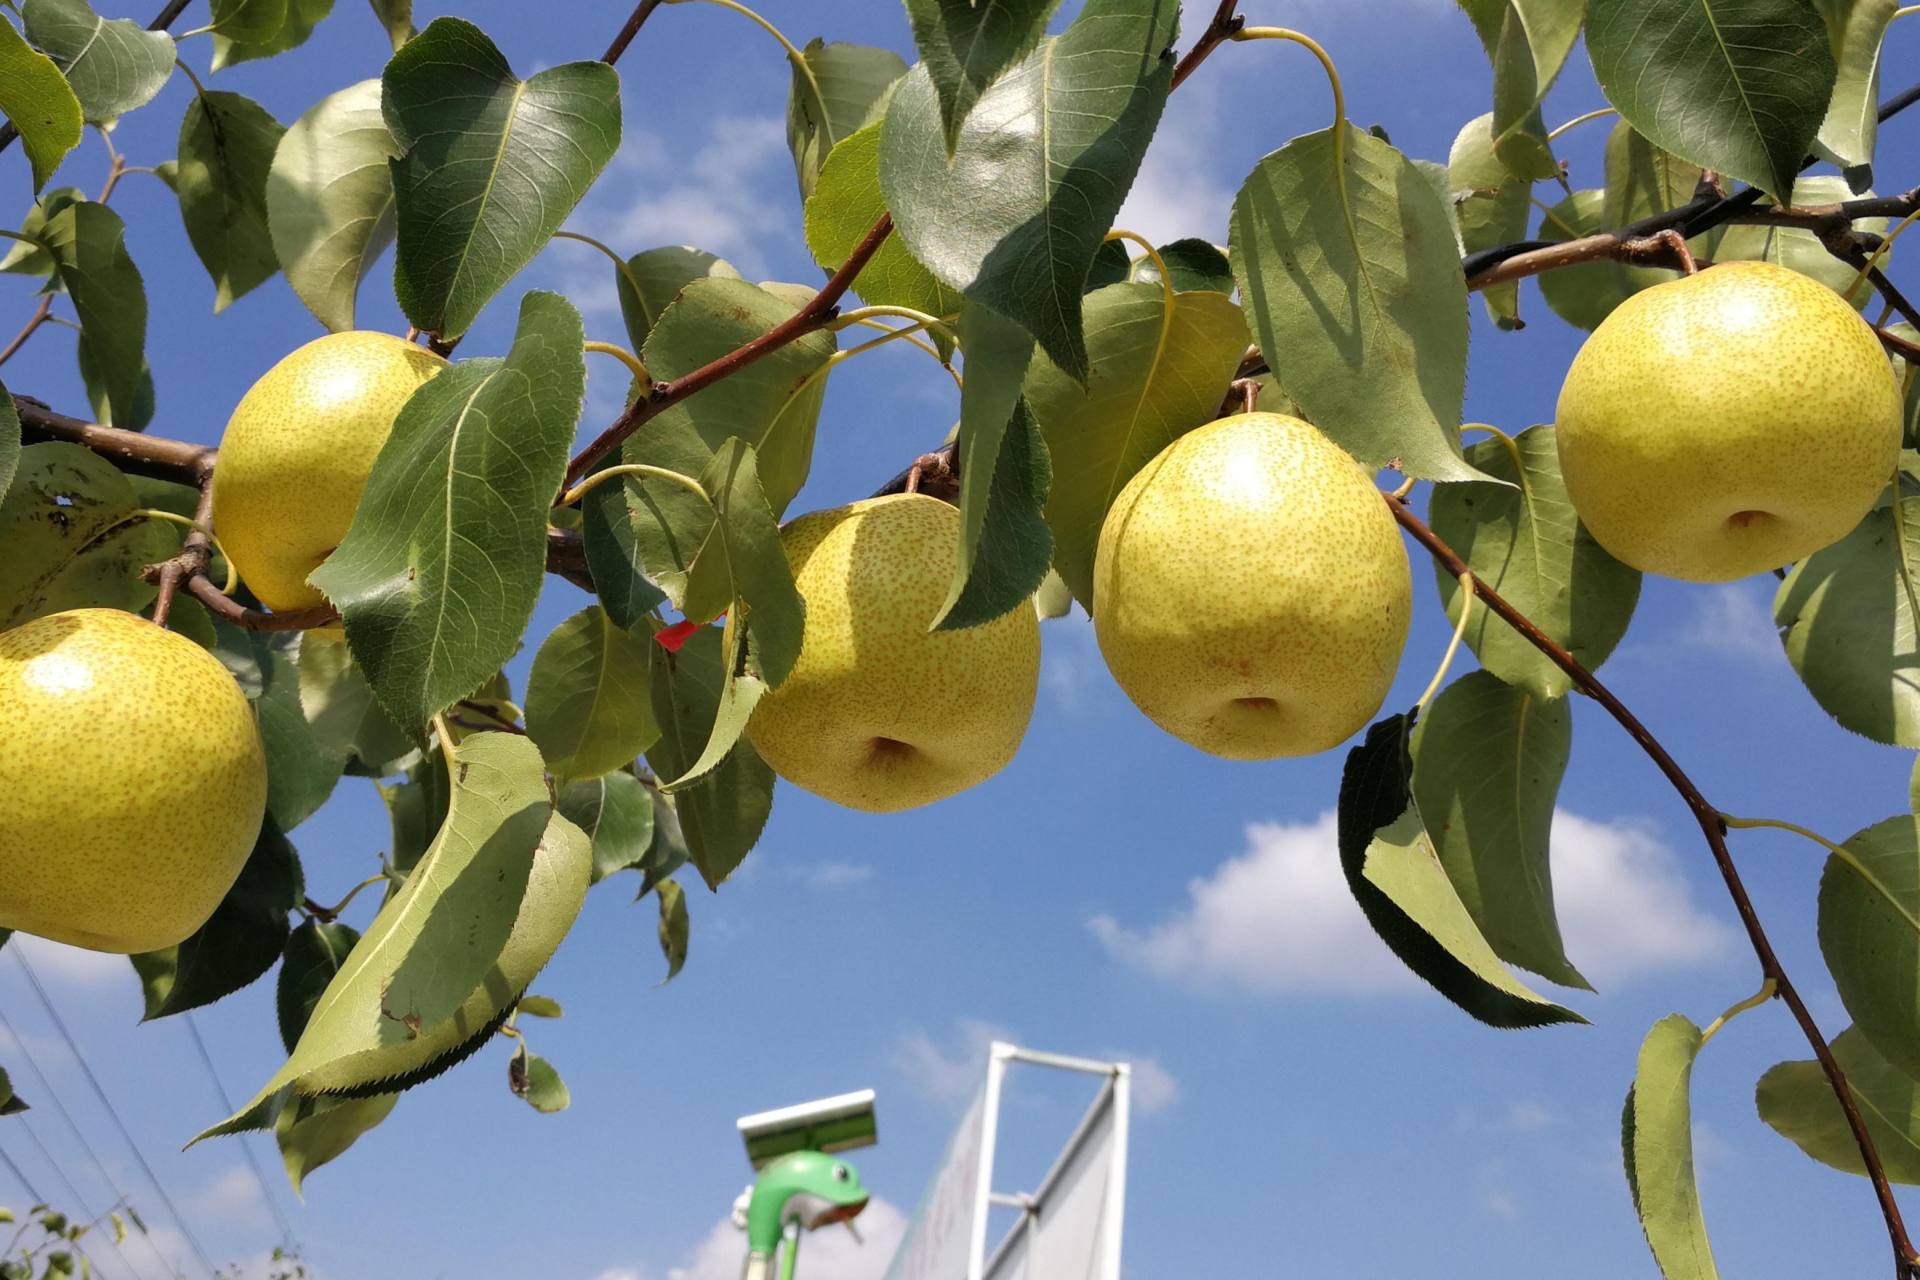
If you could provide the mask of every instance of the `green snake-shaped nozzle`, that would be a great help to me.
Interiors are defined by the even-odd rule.
[[[867,1206],[869,1196],[856,1170],[846,1162],[816,1151],[799,1151],[777,1158],[764,1168],[755,1184],[746,1216],[750,1254],[770,1256],[778,1245],[787,1222],[796,1221],[807,1231],[854,1218]]]

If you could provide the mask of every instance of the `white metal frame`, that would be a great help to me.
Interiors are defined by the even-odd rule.
[[[1107,1111],[1113,1112],[1113,1149],[1106,1187],[1107,1203],[1103,1219],[1106,1235],[1102,1243],[1103,1269],[1093,1280],[1120,1280],[1129,1131],[1131,1081],[1129,1064],[1104,1062],[1031,1050],[996,1040],[990,1048],[983,1118],[979,1179],[967,1280],[985,1280],[1020,1240],[1056,1184]],[[1031,1193],[1001,1193],[993,1191],[992,1182],[1001,1097],[1007,1065],[1016,1062],[1104,1077],[1104,1085],[1038,1187]],[[988,1258],[986,1251],[989,1205],[1018,1208],[1022,1214]]]

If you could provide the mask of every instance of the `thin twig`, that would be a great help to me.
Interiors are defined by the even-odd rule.
[[[1227,41],[1244,26],[1245,19],[1236,15],[1238,0],[1222,0],[1212,19],[1199,35],[1195,43],[1177,64],[1169,88],[1177,88],[1218,46]]]
[[[54,295],[50,293],[43,295],[35,311],[19,332],[8,342],[4,349],[0,349],[0,365],[6,364],[50,317]]]
[[[303,609],[269,613],[247,607],[225,594],[202,573],[185,579],[180,587],[218,617],[247,630],[265,632],[278,632],[315,629],[336,622],[339,618],[337,611],[327,604]]]
[[[664,0],[640,0],[600,60],[609,65],[616,64],[648,18]]]
[[[1851,1089],[1827,1041],[1783,967],[1760,920],[1726,844],[1726,831],[1720,811],[1711,804],[1664,747],[1625,705],[1578,660],[1490,587],[1476,579],[1480,600],[1571,678],[1578,689],[1606,710],[1646,754],[1684,800],[1704,835],[1766,979],[1771,979],[1814,1052],[1845,1117],[1877,1197],[1901,1277],[1920,1273],[1920,1255],[1915,1252],[1882,1164]],[[1397,522],[1454,576],[1471,573],[1466,563],[1401,500],[1382,495]]]
[[[562,487],[569,490],[653,416],[791,342],[828,324],[836,316],[839,301],[892,230],[891,216],[883,213],[840,267],[806,305],[787,320],[731,352],[671,382],[656,383],[650,395],[638,399],[571,461]]]
[[[153,608],[152,621],[163,627],[167,625],[175,595],[184,583],[205,573],[211,554],[211,541],[206,532],[212,521],[212,477],[210,467],[202,481],[194,516],[195,528],[189,531],[178,554],[156,566],[148,567],[158,585],[158,591]]]

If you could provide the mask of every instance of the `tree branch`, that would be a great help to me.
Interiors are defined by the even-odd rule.
[[[635,402],[571,461],[563,487],[571,488],[653,416],[808,333],[823,327],[836,316],[839,301],[891,231],[891,216],[883,213],[854,250],[809,302],[787,320],[731,352],[671,382],[656,383],[651,393]]]
[[[1238,0],[1221,0],[1217,10],[1207,27],[1203,29],[1192,48],[1178,61],[1168,90],[1177,89],[1219,45],[1225,42],[1244,26],[1246,20],[1236,14]]]
[[[151,31],[159,31],[167,29],[179,16],[191,0],[169,0],[149,23],[147,29]],[[0,151],[4,151],[18,137],[18,131],[10,121],[0,126]]]
[[[634,9],[603,55],[600,60],[609,65],[617,63],[648,18],[664,0],[639,0]]]
[[[210,469],[202,481],[194,516],[197,527],[189,531],[179,553],[168,560],[147,569],[149,579],[158,583],[158,593],[153,607],[152,620],[162,627],[167,625],[175,595],[184,583],[204,574],[210,560],[211,542],[204,530],[210,526],[212,506],[211,474]]]
[[[1566,673],[1581,692],[1598,703],[1636,742],[1683,799],[1701,829],[1765,977],[1772,979],[1815,1055],[1844,1114],[1877,1197],[1901,1278],[1920,1274],[1920,1258],[1911,1242],[1882,1164],[1848,1082],[1829,1045],[1775,953],[1725,842],[1726,829],[1721,815],[1656,738],[1623,703],[1580,662],[1483,581],[1475,578],[1476,598]],[[1396,521],[1448,572],[1456,577],[1472,572],[1464,561],[1410,509],[1406,501],[1382,494]]]
[[[216,455],[212,447],[102,425],[56,413],[40,400],[15,393],[13,399],[26,443],[56,441],[78,444],[115,462],[123,470],[149,477],[198,487],[204,476],[210,472]]]

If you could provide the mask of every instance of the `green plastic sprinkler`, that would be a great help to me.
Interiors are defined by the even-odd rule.
[[[754,1183],[747,1209],[748,1254],[742,1280],[771,1280],[776,1253],[780,1256],[779,1280],[793,1280],[801,1232],[843,1222],[849,1223],[867,1207],[869,1197],[857,1171],[848,1162],[818,1151],[802,1149],[768,1162]]]

